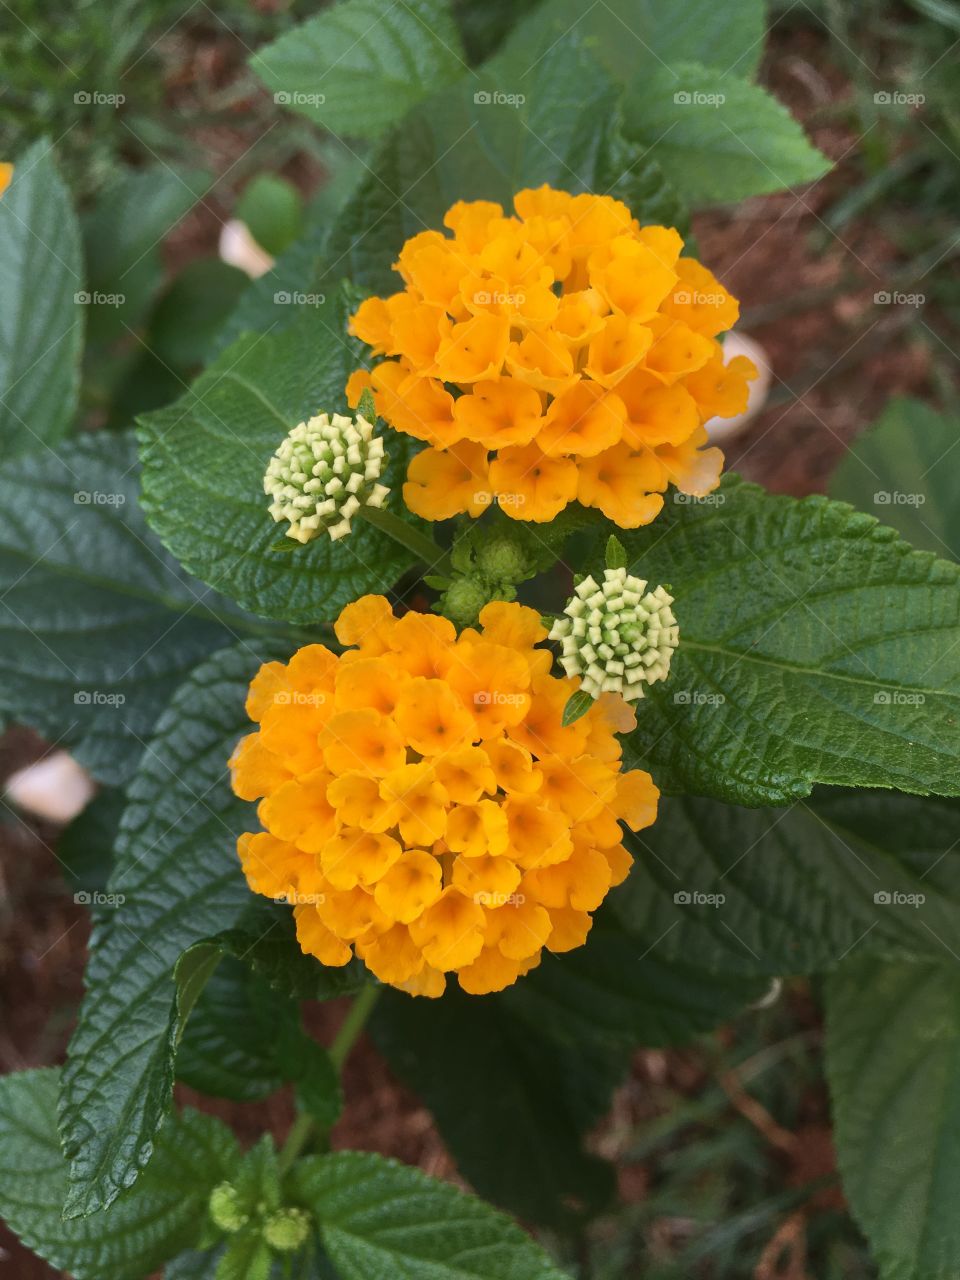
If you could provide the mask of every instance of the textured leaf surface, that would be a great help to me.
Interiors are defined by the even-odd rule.
[[[445,0],[408,0],[388,6],[375,0],[342,0],[284,34],[252,59],[252,67],[280,103],[302,113],[335,133],[373,138],[392,125],[431,90],[456,78],[465,69],[458,31]]]
[[[231,641],[249,623],[239,610],[187,577],[150,531],[138,506],[136,445],[129,436],[103,434],[62,445],[56,456],[48,451],[0,466],[0,706],[51,738],[75,747],[78,758],[103,781],[120,782],[130,775],[160,712],[181,680],[205,655]]]
[[[611,897],[612,909],[627,931],[668,963],[694,959],[705,968],[746,975],[806,974],[831,969],[853,950],[885,955],[948,957],[960,905],[960,801],[901,795],[821,790],[787,809],[748,809],[692,797],[666,799],[654,826],[631,839],[636,862],[629,878]]]
[[[163,542],[190,572],[260,615],[298,624],[334,619],[343,605],[368,592],[387,593],[415,560],[411,553],[359,517],[350,536],[335,543],[323,536],[305,546],[283,547],[285,527],[272,522],[262,484],[268,460],[289,430],[312,414],[345,410],[344,387],[349,373],[361,364],[356,349],[347,341],[345,309],[332,296],[324,305],[306,309],[296,325],[275,336],[245,336],[232,345],[177,404],[142,418],[143,504],[148,520]],[[390,503],[397,505],[412,441],[393,432],[387,442],[390,461],[385,480],[394,490]]]
[[[379,1001],[371,1024],[375,1041],[394,1069],[429,1107],[460,1169],[478,1193],[528,1220],[568,1227],[578,1211],[596,1213],[611,1199],[614,1188],[612,1167],[583,1150],[583,1133],[607,1111],[612,1091],[626,1073],[631,1050],[611,1051],[585,1039],[573,1051],[515,1015],[500,996],[482,999],[451,991],[439,1001],[415,1001],[386,990]]]
[[[642,148],[626,146],[620,133],[616,88],[607,74],[576,39],[560,38],[541,58],[533,59],[528,42],[516,39],[476,74],[433,96],[413,111],[385,144],[330,237],[329,253],[346,275],[369,289],[395,289],[398,277],[389,269],[405,239],[429,227],[441,227],[444,213],[457,199],[493,199],[510,208],[515,191],[545,183],[574,191],[607,190],[634,200],[641,192],[651,207],[662,211],[667,196],[662,189],[662,177],[645,161]]]
[[[15,166],[13,179],[0,200],[0,278],[4,283],[4,299],[0,314],[0,443],[4,457],[33,451],[58,442],[69,430],[76,410],[85,308],[73,300],[83,287],[79,229],[67,191],[56,170],[49,144],[41,140],[23,154]]]
[[[346,1152],[307,1158],[295,1167],[291,1180],[294,1197],[318,1216],[322,1241],[343,1280],[565,1280],[546,1255],[516,1224],[481,1201],[412,1169],[373,1154]]]
[[[673,186],[692,204],[725,203],[814,181],[830,170],[830,162],[808,141],[802,129],[785,108],[763,88],[704,67],[694,62],[650,67],[630,85],[625,99],[626,131],[631,138],[648,146]]]
[[[680,960],[664,960],[654,941],[642,944],[621,927],[608,908],[600,912],[585,946],[561,956],[546,956],[539,967],[504,993],[503,1000],[512,1011],[574,1052],[585,1041],[614,1051],[619,1047],[656,1046],[685,1043],[725,1021],[764,994],[767,983],[754,977],[711,970],[695,954]]]
[[[210,1190],[230,1173],[240,1156],[234,1135],[217,1119],[190,1110],[171,1120],[158,1144],[152,1161],[136,1187],[124,1193],[106,1213],[88,1220],[63,1221],[61,1211],[67,1188],[67,1170],[57,1138],[56,1115],[60,1071],[51,1069],[28,1071],[6,1076],[0,1083],[0,1214],[23,1243],[53,1266],[81,1280],[136,1280],[194,1241],[204,1221]]]
[[[150,1154],[155,1136],[170,1105],[174,1052],[180,1021],[174,983],[176,961],[191,944],[237,922],[250,898],[235,852],[235,837],[249,822],[249,807],[234,797],[228,785],[226,761],[244,727],[243,702],[247,685],[262,655],[235,648],[216,655],[193,673],[160,719],[154,741],[129,789],[129,804],[121,823],[110,890],[125,897],[121,906],[100,916],[91,940],[86,992],[64,1072],[60,1119],[63,1147],[72,1165],[67,1211],[71,1216],[104,1207],[134,1181]]]
[[[674,503],[648,529],[621,534],[634,573],[672,587],[681,640],[668,678],[639,705],[638,728],[627,740],[627,756],[648,760],[657,781],[668,791],[691,791],[751,805],[778,803],[808,794],[813,783],[894,788],[920,793],[960,795],[960,568],[913,549],[871,517],[819,497],[798,500],[770,494],[730,476],[710,502]],[[605,535],[595,545],[592,559],[601,562]]]
[[[656,0],[604,0],[602,4],[584,5],[578,0],[549,0],[538,10],[534,21],[545,30],[546,41],[571,28],[595,47],[605,65],[628,83],[645,78],[653,68],[671,67],[680,62],[695,61],[724,73],[748,77],[756,68],[762,53],[767,24],[764,0],[740,0],[720,7],[711,0],[686,0],[680,5],[668,6]]]
[[[861,957],[849,961],[826,985],[827,1029],[827,1071],[833,1103],[835,1141],[845,1194],[878,1262],[882,1280],[954,1280],[960,1266],[960,1218],[955,1210],[960,1189],[960,977],[954,956],[942,965],[881,965]]]
[[[888,404],[876,425],[854,441],[830,481],[830,495],[870,512],[896,528],[911,545],[930,550],[943,557],[960,561],[960,420],[956,416],[941,414],[923,401],[897,398]]]

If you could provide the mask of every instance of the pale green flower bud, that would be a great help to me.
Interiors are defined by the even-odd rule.
[[[209,1201],[209,1210],[211,1219],[217,1228],[228,1233],[234,1233],[242,1229],[248,1222],[249,1216],[242,1206],[238,1191],[232,1184],[225,1182],[215,1187],[211,1193]]]
[[[274,1249],[281,1252],[288,1252],[300,1249],[305,1243],[310,1233],[310,1217],[305,1210],[290,1207],[277,1210],[268,1217],[263,1226],[262,1235],[267,1244]]]
[[[562,642],[561,663],[568,676],[580,677],[582,689],[596,699],[604,692],[619,692],[627,702],[644,697],[644,686],[667,678],[672,655],[679,642],[679,630],[671,606],[673,598],[661,585],[648,592],[646,581],[628,575],[626,568],[606,569],[602,585],[589,576],[577,586],[573,596],[550,632],[550,639]]]
[[[287,536],[303,543],[325,533],[334,541],[350,533],[352,517],[364,506],[381,507],[389,492],[388,488],[377,482],[385,462],[383,440],[375,435],[373,427],[362,415],[354,419],[341,415],[320,414],[295,427],[283,441],[270,461],[264,479],[264,491],[273,500],[268,510],[275,521],[290,521]]]

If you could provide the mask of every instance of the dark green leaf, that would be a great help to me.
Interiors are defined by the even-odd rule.
[[[827,1032],[827,1072],[831,1090],[838,1161],[851,1208],[870,1244],[884,1280],[952,1280],[960,1265],[960,1218],[955,1211],[960,1188],[960,971],[953,956],[941,964],[888,964],[854,956],[826,984]]]
[[[250,824],[249,808],[232,794],[226,775],[226,760],[244,728],[243,704],[246,688],[259,660],[250,651],[224,650],[197,669],[176,694],[129,789],[129,804],[121,824],[110,891],[123,895],[123,903],[99,920],[91,942],[86,991],[64,1074],[61,1104],[61,1137],[72,1168],[66,1211],[71,1217],[109,1205],[123,1187],[132,1184],[149,1157],[156,1134],[170,1106],[175,1047],[181,1019],[174,980],[176,961],[192,944],[239,920],[250,898],[235,852],[236,835]],[[194,975],[210,971],[209,956],[188,964]]]
[[[647,760],[659,784],[667,791],[691,791],[751,805],[777,803],[809,794],[813,783],[896,788],[919,793],[960,794],[960,568],[913,549],[873,518],[817,496],[801,500],[767,494],[731,475],[709,501],[674,503],[648,529],[620,534],[636,573],[672,585],[681,638],[667,682],[653,687],[638,709],[638,729],[625,741],[630,762]]]
[[[583,1133],[608,1110],[611,1093],[626,1071],[631,1050],[609,1051],[586,1039],[574,1049],[557,1042],[514,1014],[501,996],[480,999],[451,990],[439,1001],[412,1000],[396,992],[384,991],[371,1022],[375,1042],[404,1081],[429,1107],[461,1171],[478,1193],[526,1219],[567,1228],[578,1213],[595,1213],[606,1207],[614,1191],[612,1167],[583,1151]]]
[[[263,173],[256,176],[244,190],[235,208],[235,216],[247,225],[255,241],[274,257],[286,250],[301,234],[303,225],[303,201],[298,189],[289,182],[273,174]]]
[[[198,661],[248,627],[244,614],[186,576],[148,528],[139,509],[136,450],[131,437],[99,435],[78,440],[58,450],[12,461],[0,469],[0,707],[54,739],[76,748],[77,758],[104,781],[118,783],[129,777],[160,712],[177,685]]]
[[[89,1220],[61,1220],[61,1210],[67,1190],[67,1168],[59,1147],[56,1124],[59,1070],[37,1070],[8,1075],[0,1083],[0,1213],[23,1243],[55,1267],[81,1280],[137,1280],[195,1241],[204,1222],[210,1190],[233,1170],[240,1154],[234,1135],[216,1118],[189,1111],[171,1119],[157,1143],[153,1159],[135,1187],[124,1192],[105,1213]]]
[[[831,480],[830,495],[871,513],[895,527],[911,545],[960,561],[960,472],[954,451],[960,443],[960,419],[940,413],[920,400],[898,399],[890,401],[874,428],[855,440]]]
[[[294,1197],[318,1218],[322,1240],[342,1280],[370,1280],[382,1276],[397,1280],[521,1280],[566,1280],[540,1248],[508,1218],[476,1199],[414,1170],[373,1154],[340,1151],[330,1155],[308,1157],[295,1166],[291,1179]]]
[[[66,188],[57,173],[50,144],[40,140],[18,159],[11,183],[0,199],[0,277],[4,285],[4,300],[0,315],[0,444],[5,458],[38,450],[62,440],[71,427],[76,410],[87,295],[84,290],[79,229]]]
[[[140,420],[144,511],[163,542],[191,572],[263,616],[304,624],[334,619],[342,606],[367,592],[388,592],[414,561],[413,555],[367,521],[358,521],[351,535],[335,543],[323,536],[294,556],[272,551],[282,531],[270,518],[262,480],[268,461],[289,430],[314,413],[343,411],[346,377],[360,362],[353,345],[346,338],[344,309],[332,296],[321,306],[301,308],[301,323],[275,336],[250,335],[237,341],[202,375],[182,401]],[[393,486],[395,504],[413,442],[393,432],[388,442],[390,461],[384,482]]]
[[[56,846],[56,855],[66,877],[75,890],[91,893],[105,890],[113,863],[113,851],[121,817],[126,804],[126,795],[118,788],[104,788],[70,824],[58,839]]]

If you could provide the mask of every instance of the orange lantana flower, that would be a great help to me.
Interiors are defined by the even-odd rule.
[[[637,830],[654,822],[659,792],[644,771],[621,772],[619,732],[632,727],[633,714],[618,695],[603,695],[575,724],[562,725],[563,710],[577,681],[550,676],[551,653],[537,646],[547,635],[536,612],[517,604],[491,603],[480,613],[480,627],[458,635],[446,619],[411,613],[396,619],[385,598],[368,596],[344,609],[335,629],[342,644],[353,646],[338,657],[318,644],[301,649],[287,664],[267,662],[253,680],[246,708],[260,728],[240,742],[231,761],[234,791],[244,799],[259,800],[258,816],[266,830],[239,837],[240,862],[252,891],[294,903],[298,939],[304,951],[328,965],[343,965],[357,954],[379,979],[414,994],[439,996],[451,972],[466,991],[480,994],[502,989],[539,963],[542,951],[563,952],[583,944],[591,925],[591,914],[632,863],[621,842],[621,820]]]
[[[705,448],[703,425],[711,416],[731,417],[743,410],[755,368],[742,356],[725,363],[717,335],[734,326],[739,304],[702,264],[682,254],[683,240],[674,229],[640,225],[624,204],[608,196],[574,195],[545,187],[516,194],[513,217],[492,201],[458,202],[444,218],[451,236],[431,229],[408,240],[395,265],[406,287],[389,297],[366,299],[351,318],[351,332],[368,344],[376,361],[372,370],[353,373],[346,391],[352,406],[369,386],[381,418],[430,446],[412,460],[403,498],[412,511],[430,520],[465,513],[477,517],[492,502],[515,520],[549,522],[572,500],[598,508],[624,528],[650,522],[663,506],[662,493],[670,482],[686,493],[701,495],[719,482],[722,454]]]

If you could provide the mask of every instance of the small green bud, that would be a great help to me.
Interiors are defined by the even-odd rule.
[[[242,1229],[249,1220],[249,1216],[242,1206],[238,1191],[232,1184],[225,1182],[215,1187],[211,1193],[209,1201],[209,1213],[214,1225],[223,1232],[234,1233]]]
[[[281,1252],[290,1252],[299,1249],[305,1244],[310,1232],[310,1216],[305,1210],[290,1207],[277,1210],[268,1217],[263,1226],[263,1237],[270,1247]]]
[[[507,537],[499,537],[479,549],[477,560],[479,569],[482,575],[495,581],[516,582],[521,581],[528,573],[527,557],[519,545]]]
[[[479,613],[491,597],[489,590],[480,582],[471,578],[460,578],[453,582],[443,596],[442,613],[459,627],[471,625],[476,622]]]

